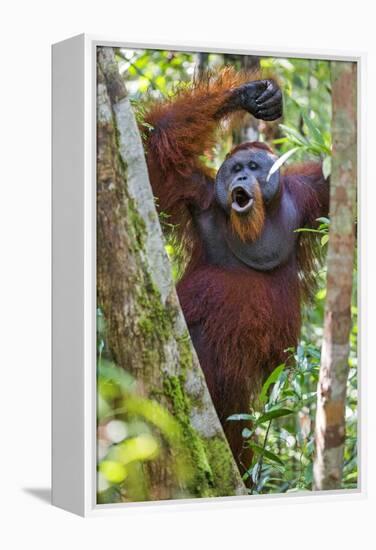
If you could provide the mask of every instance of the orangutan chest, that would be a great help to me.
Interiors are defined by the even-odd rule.
[[[269,271],[287,262],[294,254],[298,235],[295,231],[299,226],[299,217],[294,205],[286,200],[281,206],[281,211],[275,215],[265,218],[264,226],[258,238],[252,242],[244,242],[233,230],[223,214],[215,208],[209,209],[201,213],[197,218],[196,223],[204,248],[206,259],[210,264],[226,267],[247,266],[260,271]]]

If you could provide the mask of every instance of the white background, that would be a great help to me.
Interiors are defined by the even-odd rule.
[[[0,65],[1,83],[0,121],[1,157],[0,171],[1,299],[0,462],[0,544],[4,549],[23,548],[53,549],[98,548],[194,548],[198,549],[252,547],[287,549],[327,548],[335,544],[338,549],[359,548],[366,550],[375,548],[374,533],[376,516],[375,477],[375,421],[376,383],[372,335],[375,327],[375,290],[373,286],[375,239],[373,210],[376,206],[374,160],[376,155],[375,124],[376,77],[375,70],[376,29],[370,1],[282,0],[219,2],[168,0],[45,1],[14,1],[2,4],[0,19],[1,61]],[[367,386],[368,397],[367,420],[369,439],[366,451],[369,467],[368,498],[358,501],[291,503],[238,507],[231,504],[217,507],[197,507],[192,511],[165,509],[161,512],[150,509],[108,517],[85,520],[50,506],[47,501],[50,475],[50,44],[82,32],[136,42],[212,41],[234,46],[348,50],[368,51],[367,116],[367,138],[364,144],[368,158],[367,208],[368,212],[367,244],[368,292],[366,299],[369,314],[365,326],[368,336]]]

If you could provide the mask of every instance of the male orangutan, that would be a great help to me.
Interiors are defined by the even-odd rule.
[[[160,210],[168,214],[170,222],[176,225],[190,258],[184,274],[177,287],[180,302],[216,409],[238,464],[249,466],[243,453],[242,424],[237,422],[226,422],[227,416],[249,410],[251,397],[256,395],[265,376],[286,359],[285,350],[297,344],[300,328],[300,303],[309,293],[313,279],[314,249],[294,229],[315,224],[316,218],[326,215],[328,210],[328,183],[324,180],[320,164],[311,163],[291,168],[283,176],[275,166],[276,157],[265,143],[253,142],[243,143],[231,151],[215,175],[200,160],[215,144],[216,130],[220,120],[240,110],[247,111],[257,118],[272,121],[282,116],[282,93],[273,80],[253,80],[226,67],[215,77],[208,77],[178,92],[173,99],[151,104],[145,118],[149,130],[145,145],[150,179]]]

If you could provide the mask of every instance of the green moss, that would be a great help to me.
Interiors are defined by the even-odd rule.
[[[189,449],[194,474],[188,488],[191,493],[201,497],[218,496],[228,496],[234,494],[234,489],[238,484],[236,473],[233,468],[233,458],[230,450],[225,440],[219,437],[202,440],[191,424],[190,416],[192,405],[184,390],[185,378],[182,374],[181,376],[166,376],[164,383],[164,394],[170,399],[174,414],[182,428],[184,440],[183,447]]]
[[[204,445],[196,431],[191,425],[190,416],[190,405],[189,400],[184,391],[184,376],[166,376],[164,383],[164,393],[171,401],[173,412],[181,427],[184,440],[184,448],[189,449],[194,474],[189,484],[188,488],[191,494],[203,497],[208,496],[214,496],[213,491],[213,475],[206,454]]]
[[[127,214],[128,226],[129,230],[132,231],[135,237],[136,248],[140,250],[144,249],[147,230],[146,225],[144,220],[139,214],[132,198],[128,197],[128,210]]]
[[[153,332],[154,330],[154,325],[150,318],[146,317],[141,317],[138,321],[138,325],[142,333],[146,333],[149,334]]]
[[[169,309],[165,307],[162,303],[159,291],[155,286],[150,279],[147,279],[144,287],[140,289],[137,301],[141,309],[141,315],[138,325],[144,337],[151,345],[155,342],[158,342],[158,347],[161,348],[163,343],[169,340],[173,332],[173,326],[174,320],[170,314]]]
[[[235,473],[232,466],[233,458],[230,450],[226,442],[219,437],[214,437],[206,441],[206,450],[208,459],[212,469],[215,486],[219,489],[217,496],[228,496],[234,494],[234,489],[237,485],[237,481],[235,477]]]
[[[162,347],[163,343],[168,342],[175,333],[175,326],[177,311],[176,307],[167,303],[163,305],[159,291],[146,271],[144,287],[140,288],[137,300],[141,310],[138,326],[144,337],[151,345],[158,342],[158,349]],[[176,338],[180,360],[180,367],[183,373],[192,366],[192,356],[190,335],[187,329],[184,334]]]
[[[192,354],[192,350],[190,336],[187,330],[183,335],[178,338],[179,353],[180,361],[180,366],[183,373],[192,366],[193,362]]]

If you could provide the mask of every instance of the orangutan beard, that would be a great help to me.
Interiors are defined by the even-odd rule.
[[[243,242],[256,240],[259,236],[264,225],[265,217],[265,211],[261,191],[259,185],[256,184],[254,192],[254,203],[250,211],[245,214],[237,213],[235,210],[231,209],[230,220],[231,229]]]

